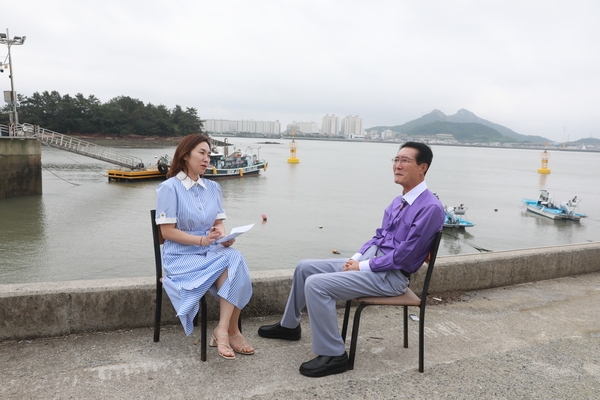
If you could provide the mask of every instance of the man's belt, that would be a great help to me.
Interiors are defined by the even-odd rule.
[[[405,277],[410,278],[411,274],[410,273],[403,270],[400,270],[400,271]]]

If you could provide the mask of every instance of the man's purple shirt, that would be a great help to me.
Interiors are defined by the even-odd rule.
[[[445,217],[445,213],[441,202],[430,190],[426,189],[415,200],[412,205],[406,204],[401,208],[403,197],[398,195],[385,210],[381,228],[377,229],[374,237],[363,245],[359,251],[362,255],[370,246],[375,245],[385,254],[369,259],[369,266],[371,270],[377,272],[389,270],[402,270],[412,274],[420,268],[428,254],[436,233],[442,229]]]

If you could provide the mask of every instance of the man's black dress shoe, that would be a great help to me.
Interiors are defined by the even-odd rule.
[[[299,370],[301,374],[310,377],[322,377],[334,374],[346,372],[348,369],[348,357],[345,351],[343,355],[337,356],[319,356],[301,365]]]
[[[295,328],[288,328],[282,327],[279,322],[272,325],[265,325],[260,327],[258,331],[259,336],[267,338],[272,338],[296,341],[301,339],[301,326],[299,325]]]

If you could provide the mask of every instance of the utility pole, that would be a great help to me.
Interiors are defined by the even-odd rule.
[[[11,124],[14,124],[12,130],[14,136],[16,133],[16,129],[18,125],[17,100],[16,92],[14,88],[14,72],[12,60],[11,55],[11,45],[23,45],[27,36],[19,37],[21,36],[16,36],[11,39],[10,37],[8,27],[6,30],[6,34],[0,32],[0,43],[7,45],[8,49],[8,63],[10,74],[11,87],[10,98],[7,100],[5,95],[5,100],[11,103],[12,107]]]

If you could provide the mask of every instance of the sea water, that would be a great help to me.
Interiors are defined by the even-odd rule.
[[[234,246],[243,252],[251,271],[294,267],[301,258],[350,257],[371,237],[381,222],[384,209],[403,189],[394,183],[391,160],[397,152],[399,144],[296,140],[299,164],[288,164],[289,140],[269,144],[248,138],[228,138],[240,149],[254,148],[270,164],[260,176],[220,181],[227,216],[226,229],[255,223],[254,227],[238,238]],[[157,181],[129,183],[108,182],[106,171],[116,166],[61,150],[42,147],[43,195],[0,200],[0,283],[11,283],[150,276],[155,274],[149,209],[155,208]],[[549,175],[537,174],[541,161],[541,150],[447,146],[433,146],[434,160],[426,178],[427,184],[446,206],[467,206],[466,218],[477,226],[460,230],[445,230],[440,249],[440,256],[562,245],[600,240],[600,152],[550,151]],[[578,210],[590,216],[578,222],[555,221],[527,212],[521,198],[537,198],[541,188],[548,189],[558,202],[577,196],[582,200]],[[138,157],[150,166],[163,154],[173,155],[174,147],[159,148],[112,148],[117,152]]]

